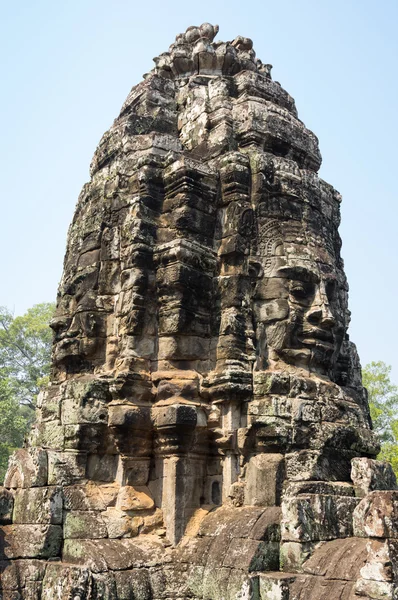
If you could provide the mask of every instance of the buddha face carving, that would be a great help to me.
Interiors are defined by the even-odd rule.
[[[337,268],[333,256],[324,248],[309,249],[301,247],[301,251],[296,247],[293,252],[285,254],[285,243],[274,243],[268,247],[273,247],[272,255],[268,254],[261,262],[264,266],[263,276],[258,280],[254,296],[254,310],[257,332],[257,341],[258,369],[268,368],[280,362],[302,368],[324,375],[330,375],[340,350],[346,329],[345,317],[346,311],[346,297],[342,277]],[[309,253],[314,253],[314,259]]]
[[[60,364],[64,362],[79,358],[89,359],[97,357],[100,341],[105,336],[103,313],[92,311],[78,311],[72,317],[63,315],[54,318],[50,324],[54,332],[54,360],[55,364]]]

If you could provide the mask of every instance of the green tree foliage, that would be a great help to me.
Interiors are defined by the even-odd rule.
[[[25,435],[33,419],[36,400],[40,388],[49,379],[52,333],[48,325],[54,311],[54,303],[42,303],[32,307],[22,316],[14,317],[7,308],[0,307],[0,479],[3,480],[9,456],[14,449],[21,446]]]
[[[378,458],[384,460],[388,460],[392,465],[395,471],[398,475],[398,386],[392,383],[390,377],[391,367],[380,361],[370,363],[364,367],[362,372],[363,382],[368,391],[370,410],[374,429],[379,437],[381,444],[381,451]]]
[[[15,317],[5,308],[0,308],[0,378],[7,378],[12,388],[14,396],[20,404],[25,405],[33,409],[40,387],[49,377],[52,334],[48,324],[54,312],[54,303],[42,303],[32,307],[22,316]]]
[[[22,408],[14,397],[12,387],[7,379],[0,379],[0,480],[3,481],[7,466],[9,455],[17,448],[22,446],[24,436],[27,430],[30,419],[30,415]]]

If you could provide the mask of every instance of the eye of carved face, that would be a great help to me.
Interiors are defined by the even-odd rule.
[[[292,281],[290,285],[290,290],[291,300],[300,304],[309,304],[314,296],[315,292],[315,283],[296,281]]]

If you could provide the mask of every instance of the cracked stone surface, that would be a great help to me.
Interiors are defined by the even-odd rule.
[[[251,39],[240,36],[228,43],[214,41],[219,28],[206,23],[178,35],[168,51],[154,59],[155,68],[131,90],[116,120],[100,141],[91,164],[91,178],[81,192],[69,231],[63,276],[57,293],[51,382],[39,396],[36,421],[25,447],[12,455],[0,497],[1,597],[5,600],[98,599],[119,600],[339,600],[398,598],[398,504],[395,477],[389,465],[375,460],[379,448],[372,427],[356,349],[348,337],[348,288],[340,252],[340,194],[317,175],[321,162],[317,137],[299,120],[293,98],[271,76],[271,66],[256,58]]]

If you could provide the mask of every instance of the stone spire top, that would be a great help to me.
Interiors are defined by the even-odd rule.
[[[201,75],[234,75],[242,71],[250,71],[260,73],[270,79],[272,65],[262,63],[262,61],[256,58],[252,40],[246,37],[238,36],[231,42],[213,42],[219,30],[218,25],[212,25],[207,22],[199,26],[191,26],[183,33],[177,35],[174,43],[170,47],[168,51],[153,59],[156,65],[155,72],[164,77],[176,79],[190,76],[194,74]]]

